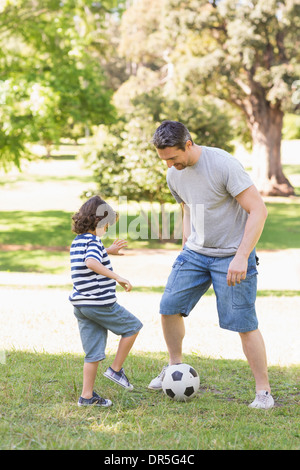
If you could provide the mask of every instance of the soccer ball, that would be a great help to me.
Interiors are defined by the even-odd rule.
[[[200,380],[198,374],[194,368],[187,364],[181,364],[168,366],[165,372],[165,375],[162,382],[162,388],[165,394],[170,398],[177,401],[187,401],[194,397],[199,388],[200,384]]]

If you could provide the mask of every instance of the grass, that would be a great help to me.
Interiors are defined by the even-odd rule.
[[[29,272],[62,273],[69,269],[69,258],[68,249],[75,235],[71,231],[71,213],[67,211],[43,211],[35,212],[13,211],[1,211],[0,216],[0,244],[19,246],[19,250],[13,251],[2,251],[0,259],[0,271],[6,271]],[[284,249],[300,249],[300,205],[296,203],[267,203],[269,215],[264,230],[257,247],[258,250]],[[130,249],[141,248],[154,249],[158,248],[180,250],[180,240],[175,243],[163,243],[158,240],[146,239],[136,240],[129,236],[127,238],[125,232],[119,233],[118,224],[116,230],[116,236],[128,239]],[[137,215],[129,214],[127,223],[129,227]],[[107,247],[112,243],[113,238],[105,237],[104,243]]]
[[[300,248],[300,203],[291,203],[267,202],[266,204],[268,212],[268,217],[266,221],[264,229],[258,244],[258,249],[261,250],[281,249]]]
[[[81,383],[83,358],[79,355],[65,354],[59,355],[21,351],[12,351],[6,354],[6,364],[0,365],[1,379],[0,383],[1,397],[0,412],[1,450],[52,450],[56,449],[81,450],[104,449],[117,450],[198,450],[202,449],[227,450],[294,450],[300,448],[300,430],[299,426],[300,410],[299,367],[280,368],[270,367],[270,376],[277,405],[274,409],[266,411],[248,409],[247,404],[253,399],[253,380],[246,362],[238,360],[217,360],[190,355],[185,357],[185,361],[193,365],[200,375],[200,389],[196,397],[187,403],[173,402],[161,392],[154,392],[147,389],[148,381],[165,364],[166,356],[162,353],[141,353],[129,356],[126,363],[126,370],[136,389],[130,393],[118,387],[102,377],[101,372],[112,361],[110,356],[100,366],[96,390],[115,404],[110,409],[88,408],[78,408],[76,404],[81,390]]]
[[[2,251],[0,255],[0,271],[11,272],[26,272],[46,274],[60,274],[69,272],[69,257],[68,253],[57,251],[49,251],[38,249],[27,251],[21,249],[14,251]]]
[[[21,211],[2,211],[0,214],[0,244],[6,244],[28,246],[35,245],[49,247],[68,247],[74,236],[71,231],[71,213],[64,211],[41,211],[37,212]]]

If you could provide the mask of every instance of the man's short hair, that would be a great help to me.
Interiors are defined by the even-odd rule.
[[[159,149],[163,149],[167,147],[176,147],[184,151],[185,149],[186,143],[189,139],[193,143],[191,136],[188,130],[182,123],[177,121],[165,120],[161,124],[156,130],[152,138],[152,142],[155,147]]]

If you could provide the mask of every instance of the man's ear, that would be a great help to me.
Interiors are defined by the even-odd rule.
[[[189,150],[192,146],[193,144],[191,140],[188,140],[186,143],[185,150]]]

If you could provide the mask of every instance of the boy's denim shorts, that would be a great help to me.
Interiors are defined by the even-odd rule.
[[[241,281],[241,283],[234,286],[228,286],[226,277],[229,265],[234,256],[219,258],[221,257],[211,257],[202,255],[185,247],[175,261],[168,279],[166,287],[160,303],[160,313],[164,315],[169,315],[180,314],[186,318],[199,300],[212,284],[216,295],[217,308],[219,319],[219,324],[221,328],[239,332],[245,332],[257,329],[258,323],[256,315],[255,304],[257,288],[257,275],[255,250],[249,255],[247,274],[246,279]]]
[[[85,362],[96,362],[105,359],[105,351],[107,340],[107,334],[108,330],[123,337],[128,337],[137,333],[143,326],[141,322],[130,312],[116,302],[111,306],[82,306],[74,307],[74,313],[77,319],[83,349],[85,353]]]

